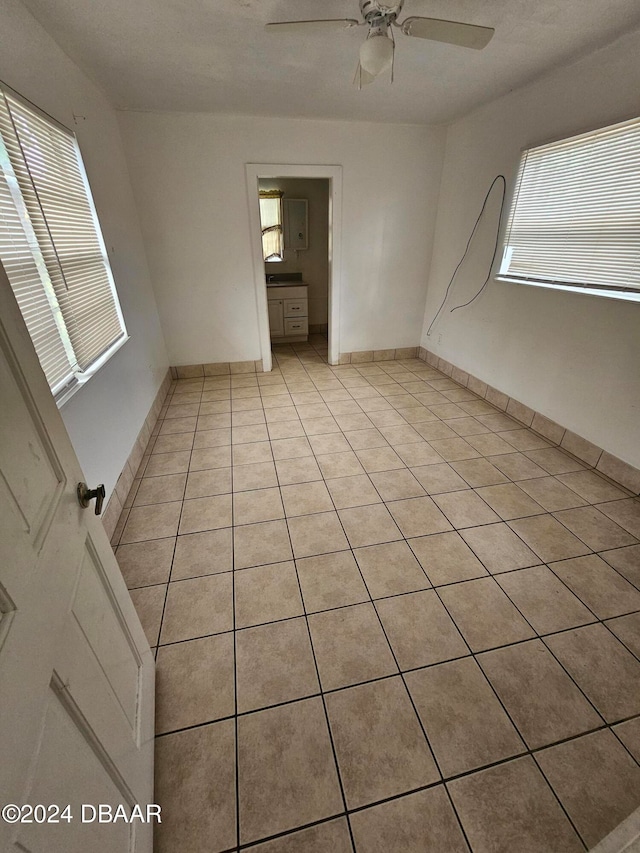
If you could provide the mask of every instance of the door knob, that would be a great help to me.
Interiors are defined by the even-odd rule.
[[[92,499],[96,498],[95,511],[95,515],[100,515],[102,511],[103,503],[105,496],[105,489],[104,484],[100,484],[94,489],[89,489],[85,482],[79,482],[77,488],[77,494],[80,505],[84,508],[88,507]]]

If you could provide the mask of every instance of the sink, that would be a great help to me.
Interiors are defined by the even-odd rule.
[[[266,281],[267,287],[276,286],[281,286],[299,283],[302,283],[302,273],[295,272],[293,273],[275,273],[266,275]]]

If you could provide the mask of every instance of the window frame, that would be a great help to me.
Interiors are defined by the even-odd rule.
[[[5,94],[18,101],[26,108],[67,135],[70,139],[89,210],[91,221],[104,266],[104,270],[115,310],[122,333],[106,350],[84,369],[75,369],[70,380],[53,394],[57,407],[61,408],[100,371],[103,366],[130,340],[106,245],[89,180],[76,133],[60,121],[0,80],[0,94]],[[60,333],[60,338],[64,343],[67,327],[67,323],[61,315],[59,320],[52,309],[51,313],[57,327],[62,322],[64,333]],[[26,205],[21,192],[22,205]],[[36,239],[40,253],[42,248]],[[42,216],[46,223],[46,218],[43,211]],[[45,291],[50,289],[43,285]]]
[[[640,115],[635,113],[624,118],[572,133],[555,136],[522,147],[515,170],[508,214],[501,236],[502,254],[498,264],[498,270],[493,276],[496,281],[557,291],[561,291],[631,302],[640,302],[640,288],[626,288],[613,285],[608,287],[578,282],[545,281],[524,275],[509,275],[503,271],[508,265],[507,257],[510,223],[517,200],[520,185],[518,179],[523,163],[529,152],[559,143],[576,140],[629,124],[638,123],[640,133]]]

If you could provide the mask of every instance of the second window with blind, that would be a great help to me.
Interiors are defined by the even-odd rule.
[[[0,258],[15,295],[50,387],[60,405],[102,365],[126,339],[126,330],[105,248],[75,136],[69,131],[11,92],[0,90]]]

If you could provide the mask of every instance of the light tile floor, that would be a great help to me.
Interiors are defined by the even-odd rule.
[[[157,658],[157,792],[164,819],[157,836],[157,853],[214,853],[248,847],[259,853],[457,853],[578,851],[590,848],[640,803],[640,501],[418,359],[329,367],[321,341],[313,345],[279,349],[272,374],[245,374],[175,382],[119,524],[117,556]]]

